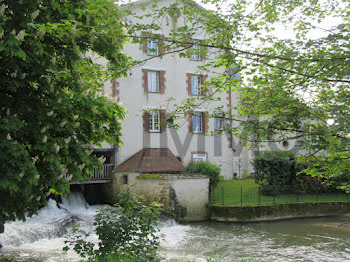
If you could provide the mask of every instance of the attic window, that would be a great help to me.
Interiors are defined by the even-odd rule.
[[[288,146],[289,148],[289,142],[285,140],[285,141],[282,142],[283,147],[287,148]]]

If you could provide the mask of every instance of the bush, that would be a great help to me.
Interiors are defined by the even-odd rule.
[[[101,208],[95,218],[96,233],[99,239],[98,248],[96,249],[94,244],[84,240],[87,236],[84,232],[77,229],[73,229],[74,234],[71,240],[64,242],[69,245],[63,249],[67,251],[71,246],[82,258],[88,258],[89,261],[161,261],[158,253],[159,243],[159,237],[156,233],[158,232],[158,216],[161,211],[159,204],[155,203],[146,206],[144,198],[128,193],[122,196],[118,208],[107,206]]]
[[[265,194],[275,194],[288,192],[295,191],[296,181],[296,173],[302,170],[302,166],[297,161],[295,153],[290,151],[263,151],[259,156],[254,159],[253,164],[255,171],[254,177],[256,182],[257,183],[262,186],[262,192]]]
[[[190,163],[187,167],[185,171],[185,173],[195,173],[199,174],[208,175],[210,178],[210,184],[214,187],[216,186],[219,181],[219,176],[221,172],[221,168],[220,167],[209,162],[197,162],[193,163]]]

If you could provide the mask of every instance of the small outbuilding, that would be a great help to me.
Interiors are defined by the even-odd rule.
[[[171,211],[180,219],[187,221],[197,221],[206,219],[208,217],[207,208],[209,201],[209,177],[197,174],[183,174],[185,168],[181,161],[167,148],[148,148],[141,150],[129,158],[116,169],[112,179],[113,192],[116,196],[123,192],[130,191],[144,196],[150,202],[158,202],[164,205],[165,209]]]

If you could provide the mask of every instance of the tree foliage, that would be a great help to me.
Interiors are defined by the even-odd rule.
[[[162,209],[157,203],[145,204],[145,199],[135,195],[127,193],[122,196],[119,203],[119,208],[107,206],[101,208],[95,218],[96,233],[99,240],[97,249],[94,243],[86,241],[86,234],[82,231],[75,229],[73,239],[66,241],[67,246],[63,249],[67,250],[71,247],[83,258],[87,258],[91,261],[161,261],[158,253],[159,243],[159,233],[157,235],[159,223],[158,217]]]
[[[297,173],[301,170],[300,165],[298,165],[297,159],[295,153],[288,151],[264,151],[257,157],[253,160],[254,172],[255,170],[254,176],[255,180],[262,188],[263,193],[268,193],[273,194],[289,192],[293,191],[297,188],[294,187]]]
[[[346,178],[349,174],[343,174],[328,178],[327,180],[322,177],[314,176],[307,176],[303,171],[307,163],[298,159],[298,155],[291,151],[280,151],[265,151],[253,160],[254,176],[256,183],[260,185],[263,194],[297,193],[299,194],[310,193],[333,192],[337,192],[336,186],[337,186],[350,181]]]
[[[241,101],[228,110],[222,107],[218,109],[232,125],[225,130],[256,144],[272,141],[282,141],[288,139],[297,139],[308,154],[303,156],[304,160],[309,162],[307,173],[328,178],[346,173],[350,166],[349,144],[350,98],[350,67],[349,58],[350,4],[347,0],[319,1],[310,0],[302,1],[283,1],[271,0],[249,1],[204,0],[198,2],[207,7],[207,11],[192,0],[174,3],[169,7],[159,7],[152,2],[153,8],[144,10],[152,19],[152,30],[162,31],[161,25],[169,16],[177,20],[177,26],[172,28],[170,34],[161,39],[165,53],[179,52],[180,57],[189,57],[193,41],[201,31],[207,40],[200,44],[206,55],[204,65],[199,66],[198,72],[205,74],[210,72],[213,76],[203,87],[209,91],[207,96],[190,98],[176,108],[170,118],[172,122],[174,118],[191,113],[194,109],[216,100],[215,94],[228,90],[238,93]],[[128,33],[133,36],[135,43],[146,40],[136,32],[146,26],[138,22]],[[281,28],[287,30],[288,37],[281,36]],[[343,184],[341,188],[349,190],[349,184]],[[322,156],[318,152],[328,152]],[[158,33],[153,37],[161,37]]]
[[[124,108],[103,96],[98,96],[105,80],[120,75],[128,65],[128,59],[120,52],[124,44],[123,28],[119,19],[120,13],[112,1],[108,0],[46,1],[18,0],[0,0],[0,71],[1,77],[0,100],[0,169],[0,233],[5,221],[17,218],[24,219],[25,214],[30,215],[46,203],[47,196],[52,192],[64,194],[69,191],[68,180],[73,179],[86,179],[94,168],[100,167],[102,161],[91,155],[91,144],[100,145],[104,140],[113,144],[120,142],[121,125],[118,121],[124,117]],[[109,60],[109,66],[105,68],[93,62],[87,53],[93,52]]]

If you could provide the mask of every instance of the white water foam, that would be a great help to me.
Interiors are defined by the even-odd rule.
[[[90,234],[87,240],[95,243],[99,240],[94,232],[93,219],[99,207],[98,205],[90,206],[88,205],[80,192],[73,192],[67,197],[62,199],[62,204],[57,204],[54,200],[50,199],[47,206],[39,210],[37,215],[32,216],[31,218],[27,217],[25,222],[16,220],[5,224],[5,230],[3,234],[0,234],[0,241],[3,245],[2,252],[14,255],[18,261],[24,261],[31,258],[39,261],[52,262],[75,261],[80,261],[80,257],[75,252],[71,251],[65,253],[61,250],[65,245],[64,241],[68,240],[72,227],[79,224],[81,229]],[[165,220],[162,224],[159,234],[161,238],[161,250],[175,250],[177,246],[183,244],[191,227],[190,226],[177,224],[174,220]]]

